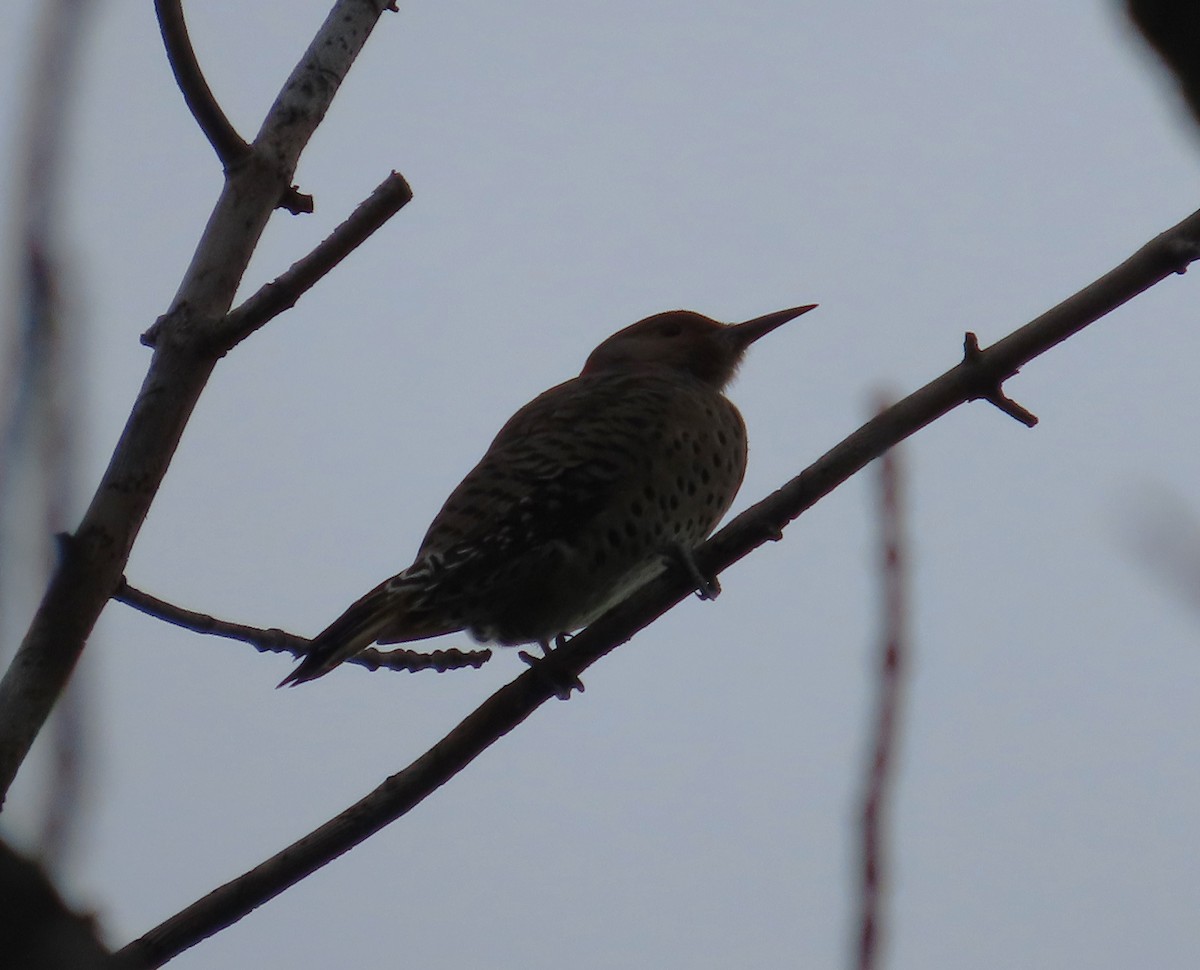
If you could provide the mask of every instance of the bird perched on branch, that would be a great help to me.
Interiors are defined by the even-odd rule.
[[[668,311],[644,319],[607,338],[590,354],[580,375],[541,394],[513,416],[434,518],[411,566],[366,593],[314,639],[311,651],[280,686],[313,680],[372,644],[402,643],[464,630],[480,641],[509,645],[538,643],[548,652],[550,642],[591,622],[662,571],[672,557],[690,568],[702,591],[716,586],[698,574],[690,552],[709,535],[731,504],[742,481],[747,461],[746,429],[740,413],[722,393],[752,342],[814,307],[809,305],[779,311],[731,326],[690,311]]]

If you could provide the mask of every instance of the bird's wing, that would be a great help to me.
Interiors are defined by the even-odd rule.
[[[646,383],[578,378],[540,396],[515,414],[499,433],[480,462],[453,491],[431,525],[412,567],[395,579],[415,584],[411,608],[420,614],[466,616],[472,611],[461,606],[492,595],[501,601],[525,585],[524,577],[552,575],[568,564],[576,538],[612,503],[614,491],[630,487],[643,473],[651,437],[663,420],[628,398]],[[410,621],[398,615],[394,624],[378,633],[380,644],[413,639]]]
[[[580,377],[547,391],[517,412],[503,427],[484,456],[449,497],[428,530],[413,566],[384,582],[354,603],[315,639],[312,652],[284,683],[298,683],[313,679],[370,644],[408,642],[462,629],[460,602],[467,598],[502,593],[520,572],[553,569],[577,535],[611,502],[613,490],[625,487],[639,475],[661,429],[667,393],[659,401],[652,381]]]
[[[626,486],[645,467],[647,454],[660,427],[662,410],[630,400],[630,394],[647,394],[642,382],[577,378],[540,395],[514,415],[495,438],[485,455],[451,494],[429,528],[418,554],[418,561],[432,554],[444,556],[448,565],[468,555],[495,562],[530,551],[555,540],[569,543],[610,500],[613,490]]]

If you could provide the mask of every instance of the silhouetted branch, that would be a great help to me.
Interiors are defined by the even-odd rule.
[[[160,340],[122,435],[68,549],[55,570],[30,627],[0,685],[0,801],[5,796],[18,769],[68,679],[101,610],[119,585],[133,544],[170,463],[187,422],[218,358],[212,351],[214,330],[224,319],[267,222],[290,183],[301,153],[325,114],[342,81],[385,8],[384,0],[337,0],[271,108],[247,157],[226,172],[226,182],[173,302],[158,330]]]
[[[367,239],[412,199],[412,191],[402,175],[393,171],[354,212],[311,252],[273,281],[266,284],[228,315],[217,328],[214,337],[222,353],[227,351],[279,314],[292,307],[298,299]]]
[[[877,963],[882,933],[884,893],[887,885],[886,812],[890,791],[907,659],[907,565],[904,544],[899,461],[894,448],[881,457],[879,467],[879,517],[881,541],[882,633],[872,743],[865,772],[861,820],[859,907],[857,965],[860,970],[873,970]]]
[[[987,393],[978,396],[972,400],[980,399],[992,404],[1004,413],[1030,428],[1036,427],[1038,421],[1037,417],[1005,394],[1000,380],[993,386],[987,389]],[[975,363],[982,352],[975,332],[966,332],[964,339],[964,363]]]
[[[188,34],[182,8],[182,0],[155,0],[156,13],[170,66],[187,105],[202,131],[214,149],[224,169],[228,171],[250,155],[252,148],[238,133],[217,102],[201,70]],[[284,188],[277,205],[294,215],[314,212],[313,196],[301,193],[295,185]]]
[[[238,640],[252,645],[260,652],[290,653],[298,659],[310,653],[311,640],[276,628],[260,628],[232,622],[177,606],[134,587],[123,581],[122,585],[112,598],[148,615],[194,632]],[[431,669],[439,672],[466,667],[478,668],[491,657],[491,650],[474,650],[444,649],[424,653],[409,649],[380,650],[371,648],[346,661],[374,670],[381,668],[409,672]]]
[[[959,405],[988,395],[1023,365],[1169,275],[1183,271],[1200,253],[1200,215],[1199,211],[1150,242],[1110,273],[1002,340],[961,363],[868,422],[779,489],[739,515],[695,552],[702,574],[714,576],[767,541],[779,539],[784,527],[840,484],[890,448]],[[554,679],[532,669],[497,691],[425,754],[348,809],[250,871],[215,890],[124,948],[119,954],[132,967],[155,967],[237,920],[408,812],[556,694]],[[691,594],[694,585],[684,569],[674,569],[658,577],[555,651],[556,668],[576,676]]]
[[[202,131],[211,144],[224,168],[231,168],[251,152],[250,146],[238,133],[217,102],[201,70],[189,37],[182,9],[182,0],[155,0],[155,9],[169,64],[186,103]]]

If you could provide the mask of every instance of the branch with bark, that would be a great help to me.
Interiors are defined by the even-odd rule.
[[[232,311],[232,301],[272,210],[312,211],[291,183],[298,159],[382,12],[393,6],[380,0],[339,0],[283,88],[252,144],[242,139],[213,98],[190,45],[178,0],[156,0],[164,42],[185,100],[226,171],[226,184],[182,283],[167,311],[143,337],[155,353],[123,435],[79,527],[68,542],[25,640],[0,685],[0,801],[68,678],[106,601],[113,596],[168,621],[244,640],[260,648],[304,652],[307,641],[279,631],[246,627],[172,606],[124,585],[125,563],[196,402],[219,358],[291,305],[412,197],[406,182],[394,173],[316,249]],[[1200,212],[1145,245],[1116,270],[989,348],[967,334],[962,362],[870,421],[808,468],[733,520],[695,553],[702,574],[714,576],[767,541],[779,540],[790,522],[893,445],[965,402],[984,399],[1030,427],[1037,418],[1005,395],[1003,385],[1020,367],[1172,273],[1181,272],[1200,255]],[[156,966],[236,920],[402,816],[556,694],[557,686],[538,671],[528,671],[497,692],[419,759],[309,835],[200,900],[125,948],[118,957],[127,966]],[[683,571],[665,573],[558,650],[554,662],[575,677],[689,595],[694,583]],[[393,652],[358,660],[384,667]]]
[[[740,514],[696,551],[696,561],[705,576],[715,576],[768,541],[781,540],[784,528],[831,491],[894,446],[958,406],[978,399],[995,403],[1003,396],[1002,385],[1024,365],[1167,277],[1182,272],[1200,256],[1200,210],[1146,244],[1111,272],[988,348],[981,349],[969,337],[963,361],[873,418],[784,485]],[[555,695],[559,687],[541,672],[530,669],[496,692],[421,757],[346,810],[248,872],[222,885],[118,952],[130,967],[156,967],[234,922],[407,813]],[[554,652],[555,665],[566,677],[577,676],[691,594],[695,584],[683,568],[664,573]]]
[[[155,9],[169,64],[186,104],[201,130],[209,141],[224,169],[228,171],[253,154],[253,149],[238,133],[220,106],[206,81],[190,40],[182,8],[182,0],[155,0]],[[314,212],[313,196],[301,193],[293,184],[286,189],[277,204],[294,215]]]
[[[248,153],[227,169],[225,185],[171,306],[156,327],[153,359],[122,435],[91,502],[51,578],[32,623],[0,685],[0,801],[5,797],[21,763],[65,686],[104,605],[119,587],[128,557],[193,409],[222,351],[262,323],[244,321],[233,332],[226,321],[235,293],[269,218],[291,186],[298,159],[330,105],[348,71],[388,4],[380,0],[338,0],[278,95]]]

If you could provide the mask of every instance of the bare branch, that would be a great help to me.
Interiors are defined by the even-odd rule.
[[[907,659],[907,629],[906,556],[903,539],[903,517],[901,505],[899,461],[894,448],[881,457],[879,471],[879,516],[881,540],[882,632],[872,747],[866,764],[861,822],[859,909],[857,965],[860,970],[874,970],[880,948],[884,895],[887,883],[885,810],[889,798]]]
[[[985,400],[1027,427],[1031,428],[1037,426],[1038,420],[1036,416],[1006,395],[1002,388],[1002,381],[998,381],[984,393],[976,398]],[[981,353],[977,335],[973,332],[966,332],[964,339],[964,362],[971,364],[977,361]]]
[[[224,169],[228,171],[251,153],[251,147],[238,133],[221,108],[203,75],[188,34],[182,10],[182,0],[155,0],[155,8],[169,63],[187,106],[216,153]],[[314,212],[313,196],[301,193],[295,185],[285,188],[277,205],[294,215]]]
[[[112,598],[148,615],[194,632],[213,635],[249,643],[260,652],[289,653],[298,658],[305,656],[310,652],[311,640],[276,628],[260,628],[232,622],[177,606],[134,587],[123,581],[122,586]],[[383,669],[412,672],[430,669],[440,672],[467,667],[478,668],[492,656],[488,649],[468,651],[447,649],[424,653],[409,649],[380,650],[371,648],[346,661],[372,670]]]
[[[273,211],[289,185],[302,152],[384,9],[383,0],[338,0],[272,106],[246,160],[226,172],[226,183],[164,322],[150,367],[117,447],[69,547],[55,571],[26,636],[0,684],[0,800],[6,794],[19,767],[67,681],[102,608],[119,585],[129,553],[175,451],[184,428],[216,362],[212,337],[227,313],[250,258]]]
[[[412,190],[401,174],[393,171],[354,212],[309,254],[295,263],[284,273],[273,281],[266,284],[228,315],[216,329],[214,339],[221,352],[226,352],[275,317],[295,305],[298,299],[367,239],[412,199]]]
[[[983,397],[1028,362],[1169,275],[1179,272],[1200,255],[1200,215],[1199,211],[1150,242],[1110,273],[1007,337],[960,364],[871,420],[778,490],[739,515],[696,551],[696,561],[704,576],[717,574],[767,541],[780,539],[783,528],[826,494],[890,448],[959,405]],[[553,679],[531,669],[495,693],[426,753],[344,812],[245,874],[220,887],[119,951],[130,967],[156,967],[242,917],[400,817],[440,787],[557,692]],[[576,676],[691,594],[695,585],[682,567],[658,577],[555,651],[556,672]]]
[[[182,9],[182,0],[155,0],[155,10],[170,66],[188,107],[225,169],[231,168],[251,153],[250,146],[238,133],[217,102],[201,70],[189,37]]]

